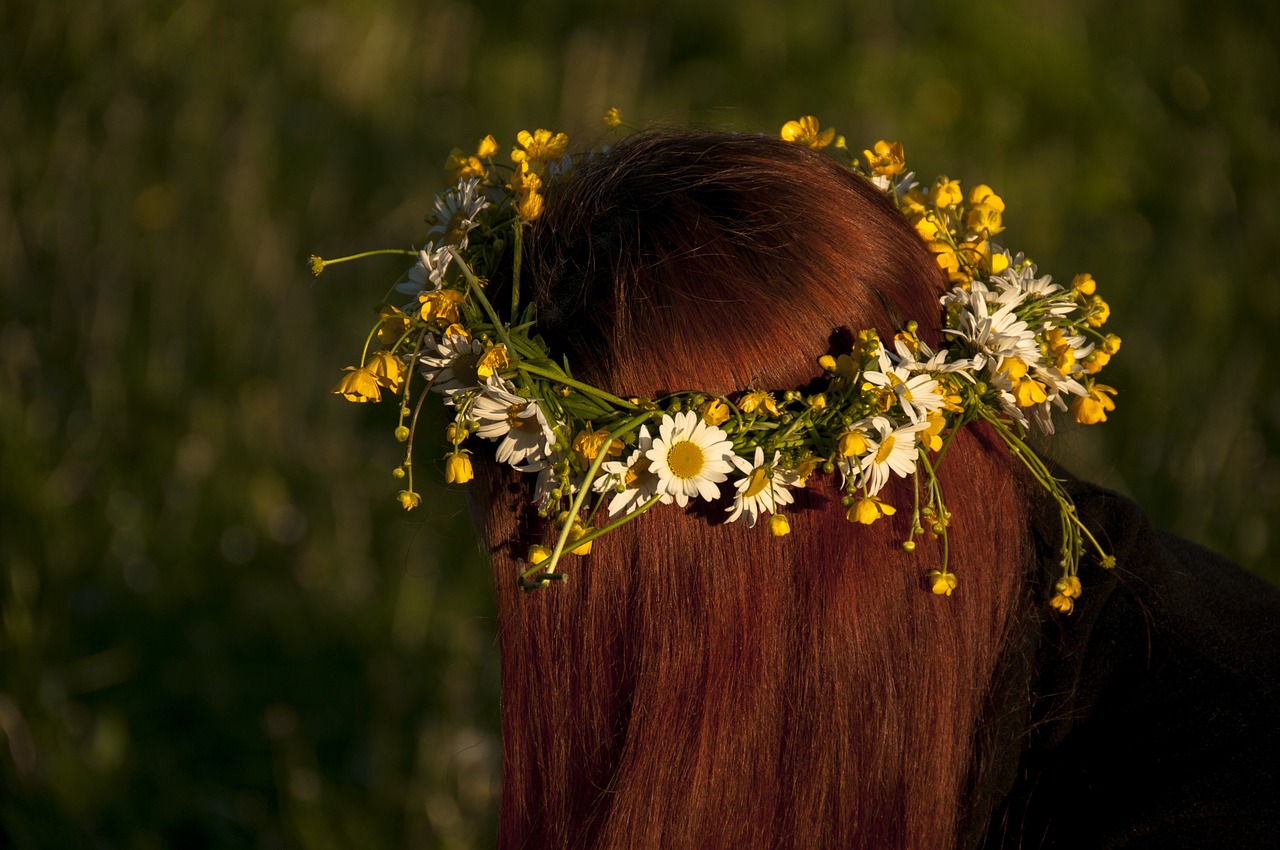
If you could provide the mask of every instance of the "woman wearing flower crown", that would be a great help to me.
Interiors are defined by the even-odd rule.
[[[509,168],[496,163],[493,139],[452,160],[460,185],[438,202],[435,235],[401,289],[414,301],[388,308],[338,392],[358,402],[389,392],[401,401],[397,436],[412,447],[418,406],[432,386],[452,409],[445,474],[469,487],[496,579],[503,672],[503,791],[500,838],[503,847],[1013,847],[1278,846],[1278,593],[1204,550],[1154,530],[1133,504],[1045,465],[1022,439],[1031,428],[1051,432],[1055,406],[1086,425],[1105,420],[1115,392],[1096,376],[1121,343],[1104,328],[1108,311],[1088,274],[1059,287],[1027,260],[996,245],[1005,205],[993,190],[944,178],[922,187],[905,170],[901,146],[880,142],[859,159],[809,118],[784,125],[782,138],[690,133],[642,133],[584,161],[565,161],[563,135],[523,132]],[[418,505],[407,455],[401,504]]]

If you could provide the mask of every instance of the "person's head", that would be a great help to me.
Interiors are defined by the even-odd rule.
[[[849,521],[833,476],[816,476],[797,494],[788,537],[725,521],[725,504],[662,505],[596,541],[591,556],[564,561],[568,579],[531,595],[518,590],[516,557],[544,533],[524,479],[490,463],[476,491],[477,515],[494,564],[502,658],[504,759],[501,840],[505,847],[798,846],[937,847],[953,845],[966,813],[955,806],[981,763],[975,735],[1010,624],[1020,609],[1030,549],[1017,468],[991,433],[970,425],[956,435],[938,472],[951,510],[948,556],[962,582],[950,598],[929,593],[924,574],[942,563],[941,540],[917,536],[915,552],[905,552],[915,497],[909,479],[894,479],[881,496],[899,512],[869,526]],[[525,236],[524,274],[541,333],[581,379],[621,396],[650,396],[691,388],[726,394],[752,387],[780,392],[803,389],[819,375],[818,356],[848,351],[852,331],[874,327],[886,341],[913,319],[922,340],[941,345],[939,297],[949,285],[924,244],[885,195],[852,172],[804,146],[753,136],[693,133],[640,134],[582,163],[548,191],[546,210]]]

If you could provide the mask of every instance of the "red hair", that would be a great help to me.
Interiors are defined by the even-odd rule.
[[[790,512],[793,534],[774,539],[765,528],[723,523],[725,505],[661,506],[595,542],[591,556],[565,560],[568,580],[530,595],[518,591],[516,558],[542,535],[525,482],[491,464],[479,483],[477,516],[492,556],[497,590],[503,690],[503,789],[499,843],[503,848],[954,847],[963,825],[965,790],[978,780],[980,718],[1017,612],[1031,552],[1013,460],[980,430],[970,427],[956,436],[939,473],[951,510],[950,563],[961,584],[950,599],[930,595],[923,574],[942,565],[938,541],[921,540],[913,555],[901,549],[911,521],[911,485],[896,478],[882,494],[899,512],[868,527],[849,522],[831,476],[814,475]],[[884,194],[824,156],[774,139],[718,134],[654,134],[635,137],[579,166],[551,195],[544,215],[526,239],[525,265],[541,332],[582,379],[621,395],[652,395],[689,388],[728,394],[745,388],[796,389],[816,378],[819,354],[840,353],[850,332],[874,326],[886,341],[912,318],[926,342],[941,345],[939,296],[947,284],[921,242]]]

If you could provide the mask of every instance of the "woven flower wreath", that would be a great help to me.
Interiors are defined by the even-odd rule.
[[[1053,433],[1052,409],[1070,410],[1079,424],[1105,422],[1116,391],[1096,378],[1121,345],[1118,336],[1101,331],[1110,311],[1089,274],[1076,275],[1068,288],[1054,283],[1029,260],[992,242],[1003,229],[1004,201],[986,184],[965,191],[945,175],[924,186],[906,172],[902,144],[878,141],[858,159],[832,131],[810,115],[782,126],[782,139],[826,151],[891,197],[923,239],[954,287],[940,298],[948,346],[935,351],[917,337],[910,321],[889,341],[871,329],[860,331],[850,352],[816,357],[825,381],[819,392],[774,394],[751,386],[729,396],[692,390],[654,398],[623,398],[576,380],[538,337],[532,307],[520,305],[520,250],[525,229],[544,211],[543,190],[550,181],[573,178],[564,133],[520,131],[508,164],[496,160],[500,145],[488,135],[471,156],[455,149],[447,165],[457,184],[436,198],[427,243],[422,249],[374,251],[332,260],[311,257],[312,270],[374,254],[405,254],[417,260],[383,303],[356,366],[349,367],[334,392],[355,403],[394,397],[400,410],[395,437],[407,445],[404,462],[392,472],[406,483],[398,498],[405,510],[421,503],[413,484],[413,449],[421,406],[431,390],[453,411],[444,435],[446,481],[463,485],[473,477],[471,455],[478,445],[496,444],[496,460],[536,477],[534,500],[554,531],[545,544],[532,546],[521,568],[520,586],[528,591],[565,577],[559,566],[567,554],[587,555],[595,539],[659,505],[732,497],[723,521],[765,526],[776,537],[792,530],[786,509],[814,475],[837,475],[849,521],[868,525],[907,508],[879,498],[891,477],[911,478],[915,494],[903,549],[914,552],[918,535],[940,537],[944,560],[924,575],[933,594],[950,595],[958,583],[946,560],[949,513],[935,472],[957,430],[974,421],[985,421],[1060,506],[1063,568],[1049,605],[1068,614],[1082,591],[1077,569],[1087,541],[1105,568],[1115,564],[1078,518],[1068,493],[1024,439],[1029,429]],[[511,303],[506,319],[486,293],[486,283],[502,264],[511,271]],[[604,119],[613,128],[622,123],[616,109]]]

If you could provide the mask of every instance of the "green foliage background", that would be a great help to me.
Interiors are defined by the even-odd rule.
[[[492,843],[498,769],[496,655],[489,581],[460,494],[428,481],[425,509],[406,516],[396,505],[391,410],[343,404],[327,391],[356,356],[374,301],[404,269],[399,260],[336,268],[313,281],[304,257],[420,242],[446,153],[491,132],[508,144],[520,128],[563,128],[586,147],[604,135],[598,116],[614,104],[633,120],[775,132],[785,119],[813,112],[857,143],[900,138],[914,169],[991,183],[1009,203],[1007,239],[1062,279],[1089,270],[1101,283],[1125,347],[1108,372],[1121,407],[1102,429],[1069,428],[1057,451],[1071,469],[1134,494],[1163,524],[1277,580],[1275,522],[1280,516],[1280,384],[1272,358],[1278,313],[1280,7],[1273,4],[1079,0],[864,3],[426,0],[229,3],[81,0],[74,10],[36,2],[0,5],[0,486],[3,628],[0,665],[0,845],[18,847],[482,847]]]

